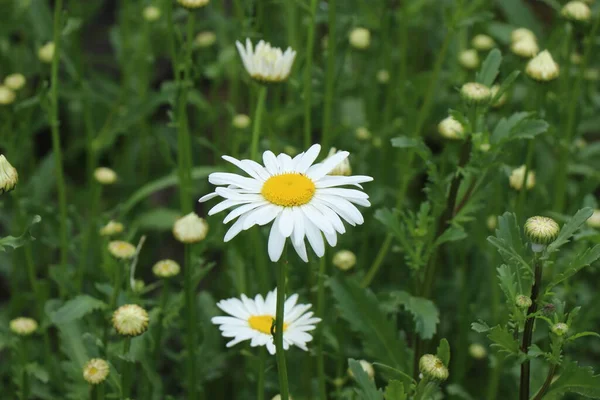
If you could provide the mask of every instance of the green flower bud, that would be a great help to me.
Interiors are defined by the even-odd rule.
[[[430,354],[425,354],[420,358],[419,365],[419,369],[423,376],[433,380],[441,381],[445,381],[449,376],[449,372],[447,368],[441,360],[437,356]]]
[[[553,325],[551,329],[553,333],[557,335],[558,336],[562,336],[568,332],[569,328],[569,326],[565,323],[560,322],[562,323],[557,323]]]
[[[465,84],[461,88],[461,96],[467,103],[472,104],[482,104],[486,103],[490,100],[491,96],[491,90],[486,86],[482,84],[474,82],[470,82]]]
[[[547,245],[555,240],[559,234],[560,228],[556,222],[550,218],[537,216],[528,219],[525,224],[525,234],[532,244],[532,250],[535,252],[541,252],[545,247]]]
[[[520,308],[524,308],[524,309],[528,308],[532,305],[532,301],[530,297],[520,294],[516,296],[515,300],[515,304]]]

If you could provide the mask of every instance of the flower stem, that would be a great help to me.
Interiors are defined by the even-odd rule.
[[[557,364],[553,364],[550,368],[547,376],[545,381],[544,381],[543,385],[534,397],[533,400],[541,400],[546,391],[548,390],[552,382],[555,373],[557,368]]]
[[[267,88],[266,85],[260,85],[257,103],[255,112],[254,117],[252,133],[251,151],[250,158],[251,159],[256,161],[258,154],[258,146],[261,126],[262,118],[265,108],[265,104],[267,92]]]
[[[277,295],[275,329],[275,339],[276,353],[281,400],[289,400],[288,384],[287,369],[284,349],[283,344],[284,308],[286,279],[287,255],[286,249],[284,249],[284,253],[279,263],[277,278]]]
[[[527,312],[528,316],[526,320],[522,341],[521,350],[526,355],[531,344],[532,340],[533,330],[535,319],[534,315],[537,310],[537,302],[540,291],[540,287],[542,282],[542,270],[543,266],[541,261],[536,254],[534,259],[535,269],[534,281],[531,291],[531,297],[532,303]],[[530,384],[530,361],[528,360],[521,364],[520,389],[519,400],[529,400]]]
[[[323,109],[323,119],[321,144],[323,148],[327,149],[329,145],[331,130],[331,125],[333,105],[333,100],[335,77],[335,60],[336,51],[335,25],[336,19],[336,0],[329,0],[328,5],[328,31],[327,54],[326,74],[325,83],[325,93]]]
[[[58,104],[58,92],[59,80],[58,73],[60,60],[62,20],[61,15],[63,11],[63,0],[56,0],[54,7],[53,34],[53,41],[55,46],[54,55],[51,66],[50,111],[49,119],[51,127],[52,142],[55,164],[55,174],[59,206],[60,225],[60,264],[63,272],[63,276],[67,276],[68,248],[67,221],[67,209],[66,190],[63,166],[63,161],[59,127]]]
[[[323,400],[327,399],[326,384],[326,380],[324,360],[323,347],[324,338],[323,335],[323,328],[324,324],[321,324],[317,334],[318,345],[317,350],[317,364],[318,376],[319,398]],[[319,267],[317,297],[317,317],[321,318],[321,321],[324,321],[325,297],[325,290],[324,281],[326,270],[326,266],[325,255],[319,259]]]
[[[191,245],[185,244],[185,250],[184,271],[185,275],[184,279],[186,306],[187,313],[186,318],[187,332],[187,351],[188,355],[187,364],[188,379],[187,398],[191,400],[195,400],[197,398],[196,383],[197,379],[196,374],[196,337],[195,330],[196,324],[195,319],[196,315],[195,306],[195,298],[194,293],[195,289],[192,282],[193,276],[191,268],[192,267],[191,256]]]
[[[259,348],[259,363],[258,368],[257,391],[257,400],[265,400],[265,379],[266,357],[266,353],[264,347]]]
[[[21,347],[19,352],[21,360],[21,368],[22,366],[21,374],[22,372],[21,380],[22,378],[21,385],[21,391],[22,399],[29,399],[29,383],[28,374],[26,369],[27,363],[27,345],[26,338],[22,338],[20,341]]]
[[[600,22],[600,16],[598,16],[589,34],[586,38],[586,45],[582,62],[580,66],[580,72],[575,79],[573,87],[572,95],[568,104],[567,119],[566,128],[564,133],[565,137],[561,151],[557,170],[557,174],[554,204],[553,210],[557,212],[564,212],[568,168],[569,155],[569,149],[574,134],[576,121],[576,113],[579,103],[579,97],[581,89],[584,72],[590,61],[595,42],[596,33]]]
[[[131,373],[130,362],[124,359],[122,369],[123,367],[122,376],[122,392],[121,392],[123,400],[128,399],[130,395]],[[123,355],[126,359],[129,354],[131,342],[131,338],[127,337],[124,339]]]
[[[155,339],[154,358],[157,369],[160,359],[160,354],[163,329],[163,322],[165,314],[166,305],[168,297],[169,289],[168,279],[163,279],[163,286],[161,294],[160,305],[160,312],[157,327],[156,335]]]
[[[311,119],[312,93],[312,69],[314,54],[314,42],[316,19],[317,0],[311,0],[310,5],[310,22],[308,25],[306,55],[306,61],[304,81],[304,147],[307,148],[310,146],[312,139],[312,123]]]

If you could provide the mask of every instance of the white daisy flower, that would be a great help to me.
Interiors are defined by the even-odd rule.
[[[255,225],[263,226],[273,221],[268,242],[268,251],[271,261],[275,262],[279,260],[288,237],[301,259],[307,262],[308,258],[304,238],[306,237],[317,256],[322,257],[325,251],[323,236],[332,247],[337,244],[337,234],[346,233],[342,219],[353,226],[362,224],[365,220],[355,205],[369,207],[368,195],[360,190],[338,187],[352,185],[362,189],[360,183],[372,181],[371,176],[333,176],[328,174],[347,158],[349,153],[345,151],[339,152],[319,163],[313,165],[322,147],[316,143],[305,152],[297,155],[293,158],[283,153],[277,156],[270,151],[266,151],[263,155],[264,167],[253,160],[238,160],[228,155],[222,158],[246,172],[250,177],[245,177],[237,174],[220,172],[209,174],[209,183],[220,186],[214,192],[202,197],[199,201],[203,202],[219,196],[225,199],[210,210],[207,215],[212,215],[224,210],[235,207],[224,220],[224,224],[238,218],[225,235],[224,241],[228,242],[243,230],[247,230]]]
[[[245,68],[252,78],[264,82],[280,82],[286,80],[290,74],[293,63],[297,53],[289,47],[283,53],[280,48],[274,47],[261,39],[254,49],[251,40],[246,38],[246,44],[245,48],[239,41],[236,41],[236,46],[240,54]]]
[[[242,294],[241,299],[233,298],[222,300],[217,303],[218,307],[231,316],[218,316],[211,319],[212,323],[218,325],[224,337],[233,338],[226,346],[231,347],[243,341],[251,340],[251,347],[266,346],[270,354],[276,354],[273,332],[275,331],[274,323],[276,314],[277,288],[267,294],[265,299],[259,294],[253,300]],[[313,311],[307,312],[312,306],[311,304],[297,304],[298,294],[293,294],[287,298],[284,304],[283,345],[284,350],[288,350],[292,344],[306,351],[308,350],[306,344],[312,340],[312,335],[306,332],[314,330],[321,319],[313,316]]]

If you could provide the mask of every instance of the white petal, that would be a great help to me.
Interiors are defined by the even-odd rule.
[[[304,262],[308,262],[308,257],[306,247],[304,240],[302,240],[298,242],[292,240],[292,244],[295,250],[298,255]]]
[[[272,224],[268,241],[268,252],[271,262],[277,262],[281,256],[285,243],[286,238],[282,235],[278,228],[279,224],[277,218],[273,224]],[[261,251],[258,248],[257,251]]]
[[[325,251],[323,239],[320,230],[312,223],[310,219],[305,219],[305,224],[306,236],[309,242],[315,253],[318,257],[322,257]]]
[[[205,202],[219,196],[216,192],[212,192],[214,193],[210,193],[206,195],[205,195],[199,199],[199,202]]]
[[[279,223],[279,230],[282,234],[286,238],[291,236],[294,226],[295,221],[293,217],[293,212],[291,208],[287,207],[283,209],[283,211],[278,219]]]
[[[343,161],[344,159],[348,157],[349,153],[346,151],[341,151],[325,160],[319,167],[307,172],[307,174],[312,180],[317,180],[323,177],[327,174]]]
[[[314,162],[320,153],[321,147],[319,144],[315,144],[306,151],[296,167],[296,172],[301,173],[305,173],[308,169]]]
[[[223,221],[224,224],[226,224],[243,214],[254,209],[268,204],[268,202],[264,201],[260,202],[254,202],[240,206],[229,213]]]
[[[267,170],[271,175],[275,175],[279,173],[279,164],[278,164],[276,156],[270,151],[265,151],[263,154],[263,161],[265,166]]]

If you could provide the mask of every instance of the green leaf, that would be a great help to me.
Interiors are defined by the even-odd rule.
[[[501,83],[498,90],[492,99],[491,98],[490,104],[494,104],[509,90],[520,74],[520,72],[521,71],[515,70]]]
[[[47,370],[42,367],[42,366],[35,362],[31,363],[28,363],[25,368],[28,374],[34,377],[43,383],[48,383],[49,379],[49,374]]]
[[[386,226],[391,233],[398,238],[403,237],[402,229],[399,222],[398,217],[394,212],[387,208],[383,208],[376,211],[374,215],[375,219],[379,221]]]
[[[471,329],[475,331],[475,332],[482,333],[487,332],[491,329],[485,322],[481,321],[477,322],[475,322],[471,324]]]
[[[508,302],[514,302],[517,295],[517,286],[515,282],[515,275],[512,271],[510,267],[506,265],[501,265],[497,270],[500,283],[499,284],[505,295]]]
[[[569,242],[569,240],[573,235],[589,218],[593,213],[593,209],[588,207],[581,209],[568,221],[563,225],[557,238],[555,241],[548,245],[545,254],[544,259],[547,259],[550,254],[557,251],[560,247]]]
[[[511,141],[512,140],[531,139],[538,135],[547,131],[549,127],[549,125],[546,121],[537,119],[528,119],[519,124],[514,128],[513,132],[510,136]]]
[[[496,231],[496,237],[488,237],[488,242],[495,246],[502,257],[507,264],[515,264],[520,265],[531,271],[532,269],[530,265],[524,260],[525,248],[520,233],[515,214],[507,212],[498,218],[498,228]]]
[[[8,236],[0,239],[0,251],[6,251],[6,247],[10,247],[14,249],[18,248],[26,244],[28,242],[36,239],[31,235],[30,231],[33,226],[41,221],[41,217],[38,215],[34,215],[25,230],[20,236],[16,237],[12,236]]]
[[[415,325],[415,329],[421,338],[426,339],[431,339],[436,332],[436,327],[439,322],[439,312],[436,306],[431,300],[423,298],[411,296],[410,294],[404,291],[394,291],[391,294],[395,300],[409,312],[413,315]]]
[[[408,400],[408,395],[405,391],[404,384],[397,380],[390,380],[386,388],[384,396],[385,400]]]
[[[350,369],[360,389],[356,390],[362,400],[384,400],[383,394],[376,388],[374,381],[370,379],[366,372],[362,368],[359,361],[352,359],[348,360]]]
[[[438,246],[444,243],[449,242],[458,241],[463,239],[467,237],[467,234],[461,226],[452,226],[446,230],[445,230],[443,234],[439,236],[435,243],[435,246]]]
[[[410,355],[406,344],[397,334],[395,324],[391,323],[379,307],[379,302],[371,290],[361,287],[355,280],[338,277],[329,280],[329,284],[341,315],[349,324],[351,329],[361,335],[364,345],[374,358],[397,369],[410,373]]]
[[[81,318],[91,312],[97,310],[104,309],[108,306],[103,302],[97,299],[87,295],[80,295],[68,301],[56,311],[50,315],[52,322],[56,325],[61,325]]]
[[[445,338],[442,338],[439,345],[437,349],[437,357],[443,362],[445,366],[449,367],[451,353],[450,352],[450,346],[448,342]]]
[[[480,70],[475,77],[477,82],[489,87],[493,84],[499,72],[499,69],[502,61],[502,57],[501,52],[497,49],[493,49],[488,55],[484,61]]]
[[[593,369],[589,367],[579,367],[576,362],[569,362],[564,368],[555,382],[551,385],[549,390],[543,398],[545,400],[558,400],[563,399],[565,393],[575,393],[588,398],[600,399],[600,375],[594,375]]]
[[[600,338],[600,334],[599,334],[595,332],[588,331],[584,332],[581,332],[573,335],[568,338],[567,341],[573,341],[582,337],[592,336]]]
[[[136,226],[143,230],[166,231],[171,230],[175,221],[181,217],[181,212],[178,210],[163,208],[155,208],[137,216],[135,224]]]
[[[414,149],[419,156],[425,160],[431,158],[431,150],[427,146],[422,139],[405,136],[400,136],[391,139],[391,143],[393,147],[402,148],[410,148]]]
[[[592,248],[588,248],[582,253],[576,255],[574,259],[572,259],[569,265],[566,270],[556,276],[547,286],[546,291],[547,292],[557,285],[573,276],[583,268],[590,265],[596,261],[600,258],[600,245],[597,245]]]
[[[507,352],[512,355],[520,356],[521,355],[518,341],[514,338],[512,333],[511,333],[504,327],[498,325],[492,328],[491,328],[488,334],[488,338],[493,342],[492,346],[499,347],[501,351]]]
[[[515,140],[531,139],[548,130],[549,125],[546,121],[534,118],[536,114],[527,112],[516,112],[507,119],[505,118],[500,119],[491,135],[490,142],[494,144],[498,143],[502,143]]]

